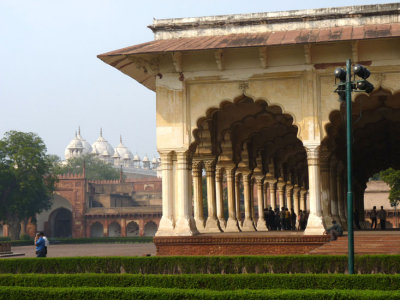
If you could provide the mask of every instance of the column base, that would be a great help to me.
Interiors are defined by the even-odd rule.
[[[218,219],[210,217],[208,217],[206,223],[204,232],[209,233],[217,233],[222,232],[221,228],[220,227]]]
[[[218,218],[220,227],[223,231],[225,231],[226,225],[227,224],[225,219],[224,218],[220,218],[219,220]]]
[[[255,229],[253,221],[249,218],[247,219],[245,219],[242,226],[241,230],[244,231],[256,231],[256,229]]]
[[[307,224],[307,226],[304,232],[305,235],[323,235],[323,234],[325,231],[325,229],[322,222],[322,218],[314,214],[312,214],[310,213]]]
[[[205,223],[204,219],[196,219],[195,217],[195,222],[197,230],[201,233],[203,233],[205,229],[205,224],[203,223]]]
[[[332,215],[332,219],[336,221],[336,223],[343,227],[342,224],[340,217],[337,215]]]
[[[225,227],[225,232],[239,232],[241,231],[237,220],[230,218],[229,218],[227,222],[226,229]]]
[[[189,236],[198,235],[199,233],[199,231],[197,230],[195,222],[193,218],[186,218],[182,217],[178,219],[175,226],[175,235],[180,236]]]
[[[266,225],[266,223],[264,219],[260,219],[260,217],[257,222],[257,226],[256,227],[257,231],[268,231],[268,229]]]
[[[332,216],[328,216],[330,215],[326,216],[323,216],[323,223],[326,229],[327,228],[328,228],[332,226],[332,220],[333,220]]]
[[[156,236],[174,236],[176,235],[174,231],[173,221],[163,216],[160,221],[158,229],[155,235]]]

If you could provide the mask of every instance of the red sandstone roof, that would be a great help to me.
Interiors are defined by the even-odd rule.
[[[356,40],[396,37],[400,37],[400,23],[390,24],[368,25],[354,27],[350,26],[330,28],[283,31],[249,34],[238,34],[214,36],[207,36],[186,38],[157,40],[121,49],[98,55],[99,58],[110,56],[153,53],[171,52],[178,51],[189,51],[211,49],[253,47],[298,44]]]

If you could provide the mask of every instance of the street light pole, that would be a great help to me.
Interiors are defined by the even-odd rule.
[[[354,274],[354,243],[353,220],[353,206],[352,183],[352,103],[351,94],[352,90],[351,73],[351,61],[349,58],[346,62],[346,102],[347,124],[347,182],[348,186],[347,195],[347,205],[348,209],[347,213],[348,217],[347,225],[348,233],[348,270],[349,274]]]
[[[364,92],[369,94],[373,91],[374,87],[371,83],[366,80],[370,75],[370,71],[357,63],[354,67],[354,74],[363,79],[352,82],[351,80],[352,72],[351,63],[351,59],[346,60],[346,70],[342,68],[337,68],[334,73],[336,78],[340,80],[340,84],[338,84],[335,91],[339,96],[339,101],[346,102],[347,130],[346,128],[347,152],[347,182],[348,186],[347,193],[347,203],[348,211],[347,215],[348,247],[348,274],[354,274],[354,242],[353,219],[353,203],[352,180],[352,101],[351,96],[352,91],[359,92]]]

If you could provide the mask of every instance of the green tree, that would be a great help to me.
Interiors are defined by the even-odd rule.
[[[46,153],[46,147],[42,139],[34,133],[28,133],[13,131],[8,131],[0,142],[0,220],[9,225],[10,235],[11,239],[18,239],[20,234],[20,223],[34,217],[37,213],[50,208],[52,195],[55,187],[56,178],[52,173],[54,166],[53,162]]]
[[[101,160],[90,154],[81,156],[69,159],[64,165],[60,164],[57,168],[56,173],[59,174],[64,174],[68,173],[75,174],[83,174],[83,166],[85,165],[86,178],[90,180],[105,180],[120,179],[120,171],[109,164]]]
[[[400,170],[396,170],[392,168],[388,169],[380,172],[380,175],[383,181],[388,184],[390,188],[389,199],[391,203],[398,204],[400,199]]]

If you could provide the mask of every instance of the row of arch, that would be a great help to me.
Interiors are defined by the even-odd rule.
[[[108,225],[106,233],[108,237],[119,237],[123,236],[132,237],[140,235],[140,229],[138,223],[134,221],[132,221],[126,224],[125,232],[121,232],[124,230],[118,222],[113,222]],[[90,225],[90,237],[105,237],[105,227],[102,223],[98,221]],[[154,236],[156,232],[158,227],[156,223],[152,221],[148,221],[144,226],[143,231],[143,236]]]

